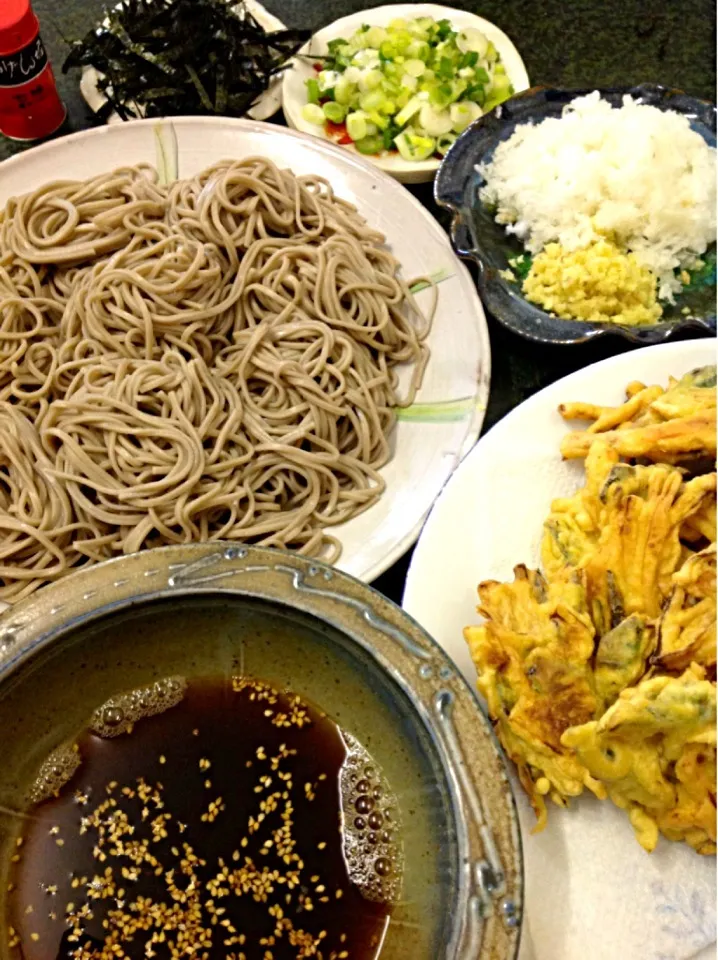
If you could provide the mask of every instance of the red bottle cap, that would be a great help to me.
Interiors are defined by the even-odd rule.
[[[38,22],[30,4],[30,0],[0,0],[0,55],[10,54],[32,42],[38,31]]]

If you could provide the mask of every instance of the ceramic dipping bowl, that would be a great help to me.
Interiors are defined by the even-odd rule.
[[[517,956],[522,914],[522,858],[515,806],[502,756],[477,699],[446,654],[408,615],[369,587],[318,562],[271,549],[216,543],[175,546],[152,550],[91,566],[44,588],[0,616],[0,729],[3,733],[0,778],[0,886],[5,902],[9,872],[29,807],[28,791],[49,755],[87,729],[90,717],[109,700],[171,677],[254,677],[308,699],[367,749],[384,774],[399,805],[404,856],[403,885],[376,956],[384,960],[512,960]],[[9,956],[7,906],[4,902],[0,955]],[[53,943],[43,955],[59,955]]]

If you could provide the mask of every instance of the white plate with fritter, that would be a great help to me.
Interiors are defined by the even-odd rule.
[[[460,466],[433,507],[414,552],[402,605],[444,647],[473,685],[477,676],[462,632],[465,626],[478,623],[476,584],[486,579],[512,580],[516,563],[538,566],[543,523],[554,498],[573,494],[584,482],[584,461],[562,461],[558,445],[569,429],[557,410],[559,403],[580,400],[607,406],[624,402],[626,385],[634,380],[665,385],[670,375],[678,377],[697,367],[716,363],[716,340],[706,339],[648,347],[616,356],[578,371],[534,395],[493,427]],[[662,839],[652,855],[641,849],[626,815],[611,804],[584,795],[563,811],[551,805],[546,831],[532,836],[535,816],[522,789],[514,778],[523,838],[527,903],[519,960],[685,960],[716,955],[715,857],[701,857],[688,847]]]

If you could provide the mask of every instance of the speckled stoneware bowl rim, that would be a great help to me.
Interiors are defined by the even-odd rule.
[[[462,257],[472,261],[478,266],[478,287],[484,306],[507,328],[529,340],[560,345],[583,343],[605,336],[621,337],[637,344],[646,345],[663,342],[678,332],[697,331],[716,334],[716,314],[661,323],[645,327],[628,327],[579,321],[564,321],[542,310],[522,297],[519,291],[500,275],[499,269],[489,263],[485,252],[476,241],[469,221],[466,195],[475,166],[493,147],[508,125],[528,121],[546,103],[565,105],[576,97],[598,91],[601,95],[614,98],[630,95],[646,103],[674,110],[700,122],[716,134],[716,105],[710,102],[658,84],[646,83],[630,87],[567,89],[535,86],[512,97],[467,128],[457,139],[444,158],[434,183],[434,196],[437,204],[451,212],[450,236],[455,250]],[[491,139],[491,145],[479,152],[473,146],[476,136],[482,134]]]
[[[455,908],[450,919],[450,934],[440,956],[430,960],[515,960],[518,953],[524,888],[522,848],[516,808],[505,761],[477,697],[447,654],[408,614],[367,585],[320,562],[276,549],[219,542],[161,547],[88,566],[38,591],[0,615],[0,687],[13,677],[19,667],[78,628],[157,600],[208,595],[232,596],[267,602],[279,610],[298,611],[332,627],[359,646],[403,693],[423,730],[428,734],[443,769],[456,835],[457,876],[451,879]]]

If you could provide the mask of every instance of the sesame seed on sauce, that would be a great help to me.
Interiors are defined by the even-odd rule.
[[[88,733],[77,739],[82,762],[72,781],[72,790],[35,807],[33,821],[18,840],[8,887],[8,946],[27,960],[58,956],[72,960],[215,960],[346,960],[374,960],[376,941],[385,927],[389,906],[364,899],[347,874],[341,833],[328,842],[326,824],[341,820],[338,780],[346,749],[340,731],[326,716],[295,694],[287,694],[249,677],[232,678],[232,697],[223,681],[190,682],[184,700],[167,711],[136,722],[131,732],[105,741]],[[156,778],[158,761],[162,768],[162,783]]]

